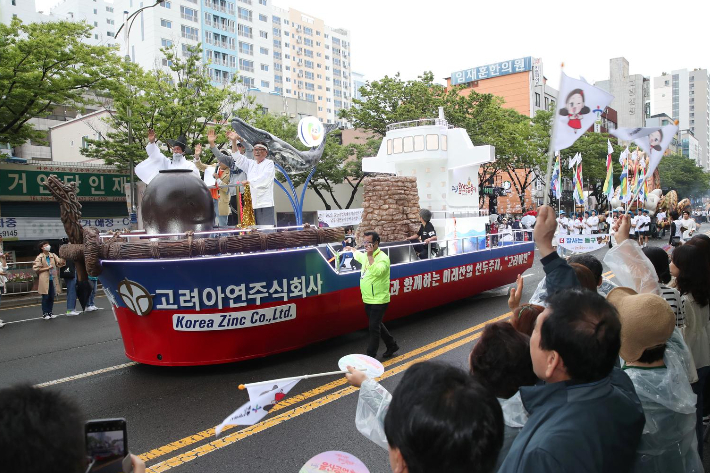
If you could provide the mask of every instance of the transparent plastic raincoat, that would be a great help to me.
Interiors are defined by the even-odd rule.
[[[668,350],[664,359],[667,368],[653,369],[643,369],[627,367],[625,371],[632,381],[643,408],[646,420],[641,441],[637,450],[637,458],[633,472],[644,473],[700,473],[704,471],[697,449],[696,422],[696,396],[693,392],[680,360],[674,352]]]

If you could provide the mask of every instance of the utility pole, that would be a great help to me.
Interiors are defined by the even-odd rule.
[[[127,112],[128,121],[127,126],[127,139],[129,158],[130,189],[131,209],[129,217],[131,229],[135,231],[137,224],[137,216],[136,195],[134,171],[134,161],[131,152],[131,146],[133,142],[131,122],[130,123],[131,111],[129,106]],[[126,50],[125,59],[127,63],[131,63],[129,39],[130,32],[133,22],[139,13],[147,9],[152,8],[164,2],[166,0],[157,0],[154,4],[141,8],[129,15],[129,11],[124,11],[124,19],[123,23],[116,33],[114,37],[117,37],[121,30],[125,27],[124,38]]]

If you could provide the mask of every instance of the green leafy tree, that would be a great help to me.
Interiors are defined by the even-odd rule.
[[[114,47],[88,45],[81,41],[90,37],[91,27],[83,22],[62,21],[25,24],[15,17],[10,24],[0,24],[0,142],[6,142],[16,147],[31,139],[43,142],[44,133],[35,130],[29,122],[30,118],[48,116],[56,105],[70,106],[82,111],[86,105],[96,103],[87,95],[90,90],[105,90],[119,75],[119,57],[113,53]]]
[[[662,186],[677,191],[680,200],[686,197],[698,197],[706,195],[710,189],[710,175],[695,164],[695,162],[687,157],[679,155],[669,155],[662,158],[658,166],[660,180]]]
[[[230,127],[226,121],[242,107],[241,116],[248,116],[255,113],[255,107],[244,107],[245,97],[239,93],[235,80],[223,86],[215,86],[207,74],[207,68],[201,64],[201,46],[188,47],[188,56],[184,59],[174,48],[162,49],[170,68],[145,71],[138,65],[128,62],[121,62],[122,73],[125,79],[114,83],[111,88],[113,100],[111,107],[112,113],[107,120],[111,130],[103,140],[89,140],[90,146],[81,150],[85,156],[104,160],[108,163],[126,167],[131,157],[136,164],[146,158],[147,129],[155,129],[157,140],[164,142],[184,134],[190,143],[194,143],[206,135],[206,128],[213,125],[220,134]],[[132,144],[128,145],[129,125],[132,136]]]

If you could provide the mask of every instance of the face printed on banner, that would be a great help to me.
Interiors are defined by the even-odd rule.
[[[656,130],[658,131],[655,131],[649,135],[649,144],[651,148],[657,151],[661,151],[661,143],[663,139],[663,134],[661,130]]]
[[[584,96],[584,91],[580,89],[575,89],[567,95],[567,99],[565,103],[566,107],[560,110],[559,114],[568,117],[568,126],[573,129],[574,129],[575,133],[582,128],[581,119],[583,115],[590,113],[590,109],[585,105]]]

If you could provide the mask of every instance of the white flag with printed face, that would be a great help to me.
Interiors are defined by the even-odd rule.
[[[609,133],[623,141],[632,141],[640,147],[649,157],[649,165],[646,171],[646,176],[652,175],[659,163],[665,151],[670,144],[678,129],[678,125],[672,124],[661,127],[629,128],[621,128],[613,130]]]
[[[258,422],[267,415],[270,410],[280,401],[284,398],[289,391],[296,385],[301,378],[296,379],[285,380],[277,382],[271,381],[263,383],[251,385],[247,389],[249,393],[250,400],[239,408],[215,428],[216,436],[219,436],[224,427],[230,425],[252,425]]]
[[[605,91],[589,84],[585,81],[571,78],[562,73],[557,105],[555,115],[554,134],[552,142],[555,152],[569,147],[591,127],[597,118],[613,100],[613,96]]]

